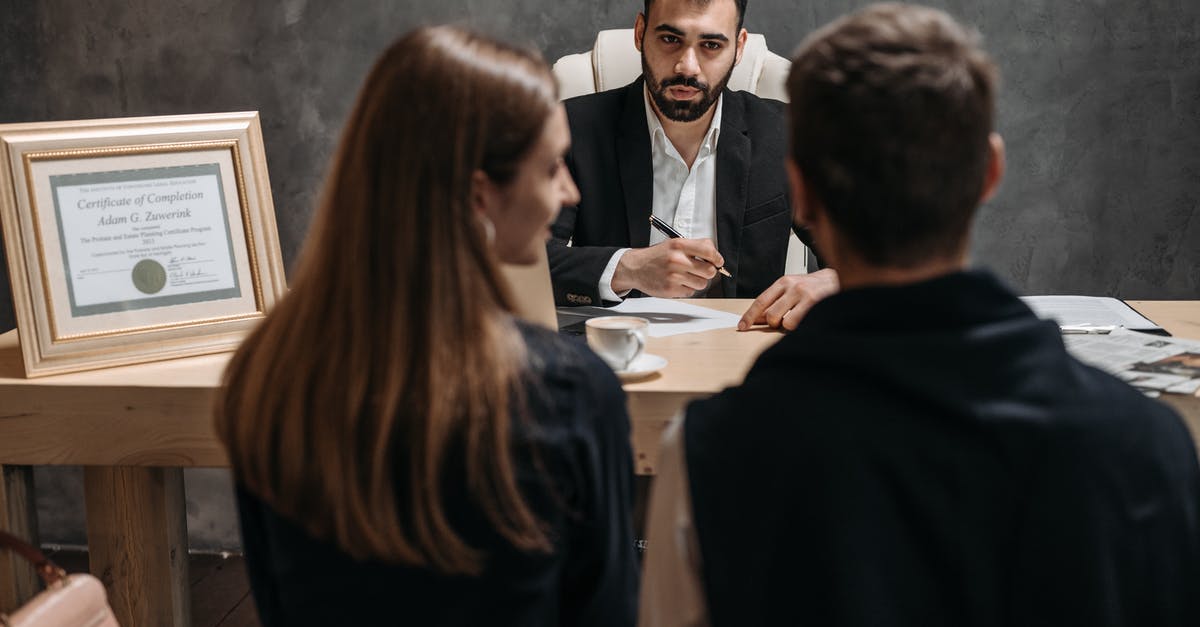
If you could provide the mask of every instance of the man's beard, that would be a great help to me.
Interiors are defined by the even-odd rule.
[[[643,72],[650,95],[659,111],[669,119],[678,122],[692,122],[704,116],[715,103],[726,86],[736,65],[731,65],[727,73],[713,88],[695,78],[677,75],[659,82],[648,67],[644,51],[641,55]],[[701,96],[698,101],[679,101],[668,98],[667,89],[676,86],[682,86],[700,90]]]

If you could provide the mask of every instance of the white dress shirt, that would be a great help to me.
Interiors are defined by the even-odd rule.
[[[695,160],[690,168],[666,135],[662,125],[651,104],[648,92],[644,90],[645,114],[650,135],[653,182],[652,213],[660,219],[671,225],[685,238],[694,239],[710,238],[716,243],[716,178],[715,157],[722,118],[723,97],[719,97],[715,105],[715,112]],[[619,301],[629,292],[618,294],[612,290],[611,282],[620,259],[629,249],[624,247],[613,254],[600,278],[599,289],[602,300]],[[650,235],[649,243],[654,246],[667,238],[647,224]]]

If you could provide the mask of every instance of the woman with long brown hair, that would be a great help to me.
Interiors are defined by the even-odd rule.
[[[289,293],[239,349],[229,367],[215,422],[234,469],[245,550],[253,592],[264,625],[490,625],[633,624],[638,583],[631,528],[632,462],[624,397],[613,373],[580,343],[517,321],[497,264],[535,262],[559,208],[579,198],[563,160],[570,134],[551,73],[539,56],[453,28],[421,28],[401,38],[376,62],[351,113]]]

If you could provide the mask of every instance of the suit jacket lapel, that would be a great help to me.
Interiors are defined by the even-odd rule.
[[[743,102],[729,90],[725,90],[723,97],[722,127],[718,141],[716,155],[716,228],[718,249],[725,261],[725,268],[733,275],[733,279],[721,277],[725,296],[732,297],[737,294],[736,286],[739,275],[738,261],[747,193],[751,155],[751,142],[745,120]]]
[[[636,248],[649,246],[649,217],[652,210],[653,188],[653,178],[649,132],[645,116],[643,80],[640,78],[626,88],[626,96],[619,123],[616,152],[629,232],[629,245]]]

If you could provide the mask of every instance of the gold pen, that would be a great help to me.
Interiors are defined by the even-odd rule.
[[[672,227],[651,213],[649,220],[651,226],[671,240],[684,237]],[[718,272],[725,277],[732,278],[732,275],[722,266],[716,266],[716,264],[708,260],[697,257],[695,258],[707,262],[715,266]]]

